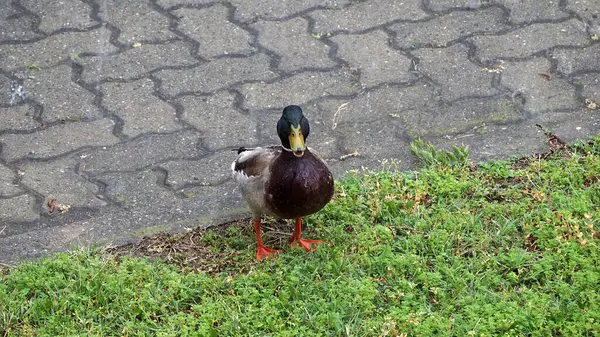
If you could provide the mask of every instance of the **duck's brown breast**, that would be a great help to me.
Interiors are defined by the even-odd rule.
[[[334,185],[333,176],[326,165],[309,151],[305,151],[304,155],[299,158],[284,150],[281,155],[277,158],[271,167],[270,178],[266,187],[267,201],[274,212],[282,218],[295,218],[315,213],[324,207],[332,198],[334,191]]]

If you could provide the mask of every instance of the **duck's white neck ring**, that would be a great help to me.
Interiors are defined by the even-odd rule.
[[[293,152],[291,149],[285,148],[283,145],[282,147],[285,151],[292,152]]]

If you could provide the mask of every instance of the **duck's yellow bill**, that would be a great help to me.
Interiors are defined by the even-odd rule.
[[[288,137],[290,144],[290,148],[296,157],[301,157],[306,149],[306,144],[305,146],[304,137],[300,126],[296,127],[290,125],[291,131]]]

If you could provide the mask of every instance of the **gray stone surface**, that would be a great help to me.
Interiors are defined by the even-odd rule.
[[[258,109],[262,107],[269,108],[279,108],[283,109],[286,105],[292,104],[302,104],[321,97],[336,95],[349,95],[358,92],[359,89],[356,84],[352,82],[352,76],[349,72],[343,71],[321,73],[323,72],[304,72],[294,76],[283,79],[273,83],[252,83],[241,86],[240,90],[245,99],[243,107],[251,109]]]
[[[586,20],[589,26],[587,27],[590,33],[600,34],[600,0],[578,0],[574,1],[566,1],[566,10],[572,11]]]
[[[574,50],[568,49],[559,49],[554,53],[553,58],[557,60],[557,69],[560,74],[568,76],[574,73],[587,72],[596,72],[600,71],[600,52],[600,44],[595,44],[595,45]]]
[[[49,158],[64,154],[85,147],[96,146],[111,145],[119,141],[112,133],[115,124],[111,120],[105,119],[95,121],[86,123],[78,122],[71,122],[57,125],[29,134],[7,134],[0,136],[0,142],[3,145],[1,158],[9,162],[20,159],[42,159]]]
[[[244,22],[252,20],[265,19],[270,20],[283,18],[307,11],[316,8],[338,8],[351,2],[344,0],[306,0],[302,1],[284,0],[261,0],[257,1],[235,0],[228,0],[236,9],[235,15],[236,19]]]
[[[81,87],[71,80],[72,68],[68,65],[61,65],[51,68],[36,70],[34,69],[30,70],[24,75],[23,86],[26,96],[44,107],[41,119],[45,122],[53,122],[63,120],[75,120],[83,118],[96,118],[100,116],[101,112],[93,103],[95,95]]]
[[[129,141],[116,144],[112,147],[106,146],[85,151],[81,155],[82,161],[80,170],[86,174],[97,175],[104,172],[121,171],[133,171],[143,169],[160,163],[179,158],[194,158],[207,154],[198,145],[200,134],[192,130],[187,130],[169,134],[148,134]]]
[[[0,75],[0,105],[9,106],[13,106],[22,102],[25,98],[25,93],[23,89],[22,83],[16,79],[12,79],[6,76]]]
[[[17,43],[0,45],[0,61],[1,59],[0,69],[7,71],[13,71],[17,69],[25,69],[27,68],[36,69],[48,67],[67,61],[82,54],[93,53],[97,54],[114,52],[118,49],[109,42],[111,31],[104,27],[100,27],[89,31],[81,32],[65,32],[53,35],[34,42],[21,44]]]
[[[539,3],[532,1],[510,0],[496,0],[491,3],[500,4],[506,7],[510,12],[510,21],[514,23],[530,23],[545,20],[557,20],[565,18],[569,16],[568,14],[560,9],[560,0],[554,0],[546,1],[544,6],[539,6]]]
[[[429,20],[421,22],[403,22],[390,26],[396,35],[395,42],[400,48],[407,49],[415,49],[425,47],[446,47],[452,42],[470,35],[492,33],[509,28],[508,27],[504,13],[500,8],[495,7],[491,7],[486,9],[475,11],[461,11],[451,12],[446,15],[433,17]]]
[[[214,1],[212,0],[157,0],[156,2],[158,6],[159,6],[166,9],[174,6],[193,5],[206,5],[214,3]]]
[[[365,168],[376,170],[387,164],[405,171],[416,167],[407,147],[420,136],[440,147],[469,146],[473,161],[520,156],[547,150],[546,138],[537,123],[569,143],[600,133],[600,41],[599,0],[524,1],[516,0],[429,0],[425,1],[245,0],[84,0],[12,0],[0,6],[0,263],[11,263],[93,243],[121,245],[161,231],[180,232],[250,215],[228,173],[237,147],[278,144],[275,126],[284,105],[301,104],[312,126],[307,144],[325,158],[338,180],[349,170]],[[48,198],[70,207],[67,212],[49,212]]]
[[[105,201],[97,197],[100,191],[100,187],[89,181],[78,172],[79,166],[82,159],[79,156],[75,155],[67,158],[48,162],[36,162],[19,165],[19,170],[22,174],[21,179],[21,184],[28,189],[33,190],[45,196],[45,201],[49,198],[56,198],[56,204],[63,204],[72,207],[86,207],[97,208],[106,205]],[[42,207],[47,209],[46,203]]]
[[[36,208],[36,199],[28,195],[20,195],[7,199],[0,199],[0,224],[4,224],[12,222],[27,221],[32,221],[37,219],[40,217],[39,212]],[[4,228],[0,226],[0,230]]]
[[[501,83],[508,88],[516,95],[522,96],[525,100],[525,110],[531,113],[537,114],[552,110],[568,110],[575,111],[580,104],[577,100],[575,93],[575,89],[569,82],[562,78],[555,76],[551,80],[538,74],[542,72],[549,72],[551,65],[547,59],[543,58],[535,58],[529,61],[517,62],[507,62],[501,76]]]
[[[430,0],[424,3],[425,7],[429,10],[436,11],[443,11],[459,9],[468,9],[470,4],[474,3],[478,4],[477,1],[473,2],[469,0]]]
[[[279,69],[289,72],[293,72],[302,68],[326,68],[334,66],[336,63],[328,57],[329,51],[329,47],[318,39],[308,34],[308,21],[299,17],[290,20],[281,22],[275,21],[266,21],[258,22],[250,27],[258,31],[259,35],[258,41],[264,47],[281,56],[279,64]]]
[[[249,44],[253,41],[249,32],[228,21],[228,8],[220,5],[215,5],[210,7],[201,9],[189,8],[183,8],[172,12],[179,18],[178,30],[200,43],[198,54],[205,58],[213,58],[221,55],[234,54],[248,54],[255,49]]]
[[[158,165],[169,173],[165,181],[167,185],[171,186],[175,189],[180,189],[190,185],[195,185],[204,186],[211,185],[216,186],[227,181],[230,177],[230,173],[222,168],[232,164],[231,156],[232,152],[229,148],[195,160],[176,160]],[[201,175],[200,172],[214,172],[214,174],[208,175]]]
[[[40,36],[31,29],[33,22],[32,22],[34,18],[21,11],[7,3],[8,4],[0,6],[0,42],[12,40],[16,40],[25,41]]]
[[[168,29],[170,22],[168,18],[160,13],[153,9],[152,4],[148,1],[131,1],[109,0],[99,0],[100,3],[98,16],[104,21],[118,28],[120,32],[118,39],[119,42],[126,45],[131,45],[135,43],[154,42],[162,42],[176,37],[176,35]]]
[[[63,0],[59,1],[51,0],[21,0],[20,3],[30,11],[36,13],[40,18],[38,29],[43,32],[48,34],[61,29],[86,29],[99,23],[90,18],[92,8],[83,2],[76,0]]]
[[[35,110],[31,105],[23,104],[21,105],[12,106],[6,107],[0,107],[0,132],[10,130],[18,130],[23,131],[28,130],[32,130],[40,126],[40,123],[34,120]]]
[[[419,2],[413,1],[400,2],[383,0],[375,0],[363,2],[352,2],[351,5],[340,8],[329,8],[318,10],[311,12],[310,16],[316,21],[314,31],[322,33],[334,32],[338,31],[355,32],[362,31],[369,28],[393,22],[396,20],[416,20],[428,17],[428,14],[422,10]]]
[[[591,74],[586,74],[577,79],[577,83],[582,86],[581,96],[582,95],[584,99],[588,99],[597,104],[598,107],[595,109],[600,109],[600,73],[589,73]]]
[[[468,48],[462,44],[455,44],[447,48],[424,48],[413,52],[419,59],[417,71],[429,77],[441,87],[443,98],[447,100],[454,100],[462,97],[485,96],[492,96],[498,94],[500,90],[492,85],[492,81],[494,74],[487,71],[483,68],[472,62],[467,58],[468,52]]]
[[[571,19],[566,21],[557,23],[538,23],[529,25],[519,29],[510,31],[503,34],[494,36],[488,35],[475,36],[475,37],[468,39],[475,44],[477,48],[477,57],[483,60],[489,60],[505,58],[521,58],[529,56],[536,53],[545,51],[556,46],[584,47],[589,41],[589,37],[585,32],[584,27],[584,23],[577,19]]]
[[[388,44],[389,36],[380,30],[360,35],[341,35],[331,38],[338,46],[338,56],[349,64],[348,66],[360,72],[360,82],[363,87],[370,87],[381,83],[390,82],[407,82],[415,78],[414,74],[409,71],[413,63],[407,56],[403,55],[400,51],[392,49]],[[372,62],[374,58],[386,60],[381,63]]]
[[[201,140],[202,146],[210,151],[235,148],[241,146],[253,146],[257,145],[256,128],[256,121],[247,114],[241,112],[236,106],[236,98],[234,94],[227,92],[220,92],[210,96],[185,96],[175,101],[183,108],[182,120],[188,123],[198,130],[202,133]]]
[[[256,54],[256,55],[244,58],[221,58],[211,62],[206,63],[192,69],[170,70],[161,70],[155,74],[162,82],[161,91],[167,95],[173,96],[179,93],[201,92],[208,93],[247,81],[259,81],[271,79],[276,76],[269,68],[269,58],[263,54]]]
[[[17,180],[17,176],[16,172],[5,166],[0,165],[0,197],[5,198],[24,192],[19,186],[16,182]]]
[[[124,124],[122,129],[122,133],[130,137],[135,137],[139,135],[152,132],[157,133],[171,132],[183,128],[177,121],[175,108],[174,108],[154,95],[154,83],[148,78],[126,83],[106,83],[100,87],[103,95],[101,104],[112,114],[119,116],[122,120]]]
[[[83,68],[81,78],[87,83],[108,80],[128,80],[136,78],[161,68],[190,66],[200,62],[193,57],[191,47],[189,44],[182,41],[174,41],[176,42],[161,44],[142,44],[138,47],[127,49],[117,54],[103,55],[76,58],[74,61]]]

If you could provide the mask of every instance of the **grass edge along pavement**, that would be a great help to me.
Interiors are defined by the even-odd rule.
[[[597,250],[600,215],[593,206],[600,204],[600,137],[567,147],[549,137],[552,152],[532,157],[476,164],[470,163],[465,148],[442,151],[416,141],[410,150],[425,164],[419,172],[394,172],[392,164],[387,171],[348,174],[347,178],[337,182],[335,199],[322,211],[308,218],[308,237],[315,236],[329,242],[310,253],[287,247],[290,226],[272,220],[265,225],[270,245],[286,250],[275,259],[259,263],[254,262],[255,242],[247,220],[176,236],[162,234],[135,245],[98,250],[82,249],[19,265],[0,274],[0,336],[88,335],[93,336],[240,336],[244,335],[297,336],[321,335],[344,336],[589,336],[600,335],[600,269]]]

